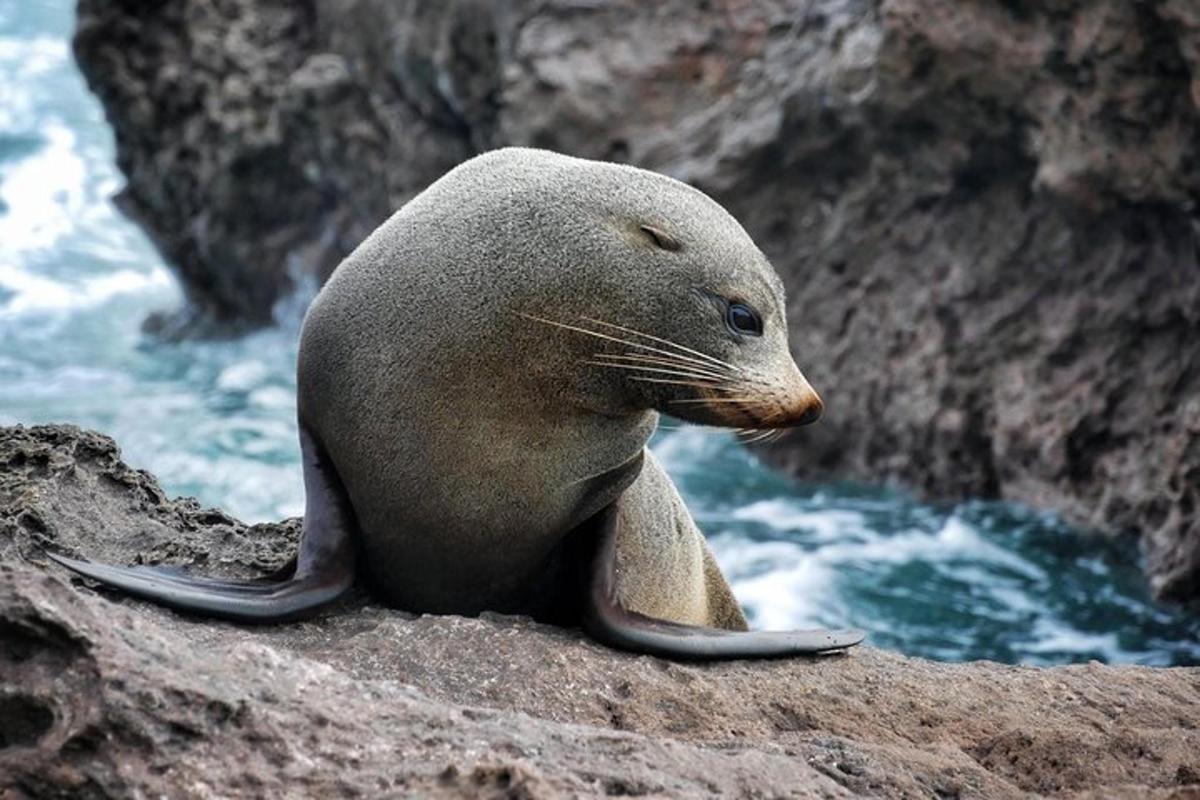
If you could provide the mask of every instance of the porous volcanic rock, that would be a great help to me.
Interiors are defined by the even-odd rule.
[[[862,647],[847,655],[774,661],[687,664],[611,651],[571,631],[510,617],[417,616],[379,607],[357,593],[313,621],[273,627],[248,627],[187,617],[84,587],[42,556],[39,548],[125,563],[173,563],[225,575],[252,576],[282,566],[297,537],[296,521],[249,527],[187,499],[168,500],[152,476],[125,466],[110,438],[66,426],[0,428],[0,797],[315,796],[541,797],[615,795],[774,797],[1070,797],[1189,798],[1200,796],[1200,669],[1085,666],[1042,668],[928,662]]]
[[[892,481],[937,497],[997,496],[1057,510],[1087,529],[1141,536],[1150,581],[1159,597],[1185,601],[1200,596],[1200,267],[1197,262],[1200,188],[1200,9],[1188,0],[1130,3],[1123,0],[892,0],[661,2],[310,0],[80,1],[76,52],[116,131],[119,162],[129,181],[120,202],[146,228],[181,276],[192,304],[184,314],[158,322],[172,330],[207,329],[200,321],[264,323],[273,304],[302,280],[319,279],[374,226],[432,179],[474,152],[515,143],[635,163],[691,181],[731,208],[772,259],[789,285],[793,349],[829,409],[824,424],[773,447],[771,457],[798,475]]]

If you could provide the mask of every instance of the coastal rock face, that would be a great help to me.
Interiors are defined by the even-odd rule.
[[[931,0],[616,3],[347,0],[141,3],[80,0],[76,50],[86,75],[108,111],[129,185],[120,198],[177,268],[199,314],[172,322],[183,329],[198,319],[259,323],[298,280],[319,279],[374,226],[435,177],[473,153],[508,143],[635,163],[693,182],[730,208],[774,261],[789,287],[793,349],[829,409],[824,422],[773,447],[771,457],[801,477],[889,480],[937,497],[998,496],[1058,510],[1088,529],[1141,535],[1150,581],[1160,597],[1184,601],[1200,596],[1200,272],[1196,259],[1200,165],[1200,13],[1193,2]]]
[[[574,632],[508,617],[416,616],[386,609],[355,595],[310,623],[256,628],[195,619],[84,587],[42,556],[39,548],[121,563],[173,563],[233,577],[260,574],[282,565],[297,540],[296,522],[248,526],[187,499],[167,500],[152,476],[126,467],[111,439],[66,426],[0,428],[0,797],[420,795],[431,797],[542,797],[617,795],[776,797],[1067,797],[1190,798],[1200,796],[1200,669],[1085,666],[1038,669],[986,663],[940,664],[861,647],[842,657],[686,665],[608,650]]]

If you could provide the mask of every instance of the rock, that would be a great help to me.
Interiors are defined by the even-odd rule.
[[[825,423],[772,447],[768,457],[804,478],[840,477],[897,482],[937,498],[1000,497],[1058,510],[1078,525],[1107,533],[1140,535],[1150,579],[1158,597],[1183,601],[1200,597],[1200,332],[1197,190],[1200,180],[1200,15],[1190,2],[924,0],[629,3],[323,0],[300,6],[275,0],[187,0],[166,4],[80,0],[76,54],[116,129],[120,165],[130,179],[121,201],[178,269],[200,319],[261,323],[298,280],[320,279],[363,235],[438,174],[476,151],[509,143],[636,163],[695,183],[731,208],[770,255],[789,285],[793,343],[801,364],[828,402]],[[172,330],[203,325],[187,317]]]
[[[152,476],[126,467],[111,439],[67,426],[0,428],[0,796],[315,796],[400,793],[434,797],[596,795],[854,797],[1026,797],[1031,793],[1075,796],[1187,798],[1200,794],[1200,669],[1085,666],[1046,668],[1011,667],[991,663],[941,664],[862,647],[843,657],[692,665],[610,651],[571,631],[510,617],[417,616],[383,608],[356,594],[309,623],[255,628],[195,619],[84,587],[40,554],[39,546],[107,561],[187,564],[215,574],[250,576],[281,566],[298,537],[296,521],[250,527],[188,499],[168,500]]]

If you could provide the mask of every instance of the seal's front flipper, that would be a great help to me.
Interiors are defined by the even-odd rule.
[[[306,618],[345,592],[353,584],[355,560],[354,521],[348,498],[328,458],[302,422],[300,432],[306,499],[304,526],[295,570],[288,579],[270,582],[243,582],[187,575],[172,567],[119,567],[80,561],[46,552],[48,557],[85,577],[175,609],[242,622],[269,623]]]
[[[866,632],[855,630],[756,631],[736,631],[704,626],[682,624],[654,618],[624,608],[619,600],[617,547],[619,514],[614,503],[594,518],[595,552],[591,565],[583,621],[585,629],[599,640],[616,648],[677,659],[720,659],[780,657],[817,654],[845,649],[862,642]]]

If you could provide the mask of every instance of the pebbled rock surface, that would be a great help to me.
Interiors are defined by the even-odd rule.
[[[770,457],[803,478],[845,477],[892,481],[936,497],[998,496],[1058,510],[1087,529],[1141,536],[1150,581],[1160,598],[1186,601],[1200,596],[1200,217],[1200,11],[1191,0],[1006,2],[995,0],[801,0],[635,3],[342,0],[181,0],[156,5],[132,0],[80,0],[76,52],[116,131],[120,165],[130,180],[120,202],[153,236],[186,285],[192,307],[156,323],[173,334],[269,320],[272,304],[302,281],[319,281],[362,236],[437,175],[477,151],[509,143],[636,163],[693,182],[730,207],[773,260],[789,285],[794,350],[828,405],[825,423],[774,446]]]
[[[765,662],[682,664],[610,651],[570,631],[509,617],[416,616],[382,608],[357,595],[310,623],[258,628],[186,618],[146,604],[96,593],[43,558],[39,548],[123,563],[172,563],[225,575],[252,576],[282,566],[297,541],[297,521],[248,527],[189,499],[167,500],[152,475],[127,468],[110,438],[68,426],[0,428],[0,797],[394,796],[547,798],[564,796],[903,797],[1017,798],[1030,796],[1160,798],[1200,798],[1200,669],[1085,666],[1028,669],[987,663],[939,664],[862,647],[845,656]]]

